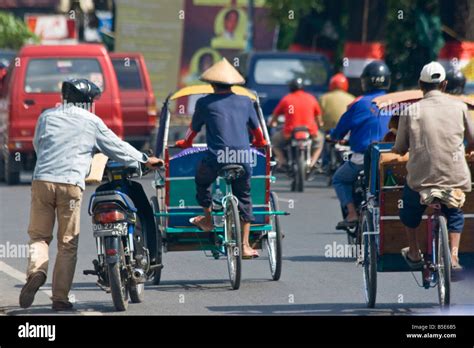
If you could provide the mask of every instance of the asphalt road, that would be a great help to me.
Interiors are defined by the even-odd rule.
[[[366,309],[363,291],[362,270],[353,259],[328,257],[325,252],[328,245],[347,243],[345,234],[334,230],[334,226],[341,216],[333,189],[324,187],[321,180],[312,181],[304,193],[290,193],[288,180],[280,179],[273,187],[280,197],[281,208],[290,212],[290,216],[281,219],[285,235],[283,272],[279,282],[271,281],[268,260],[265,254],[256,260],[243,261],[243,280],[239,291],[231,291],[229,285],[226,261],[206,257],[203,252],[178,252],[164,254],[164,267],[161,286],[147,285],[144,304],[130,304],[127,313],[115,313],[110,296],[95,286],[95,276],[82,276],[82,270],[92,268],[92,261],[95,257],[95,243],[92,235],[90,218],[87,213],[87,202],[95,187],[88,187],[84,195],[78,263],[72,293],[77,311],[73,315],[236,315],[240,314],[255,315],[397,315],[440,314],[436,289],[426,290],[418,287],[411,273],[378,273],[378,283],[377,304],[375,309]],[[46,284],[38,294],[34,305],[26,311],[18,307],[18,296],[24,280],[25,257],[0,257],[0,315],[51,315],[50,302],[51,277],[56,247],[54,241],[51,250],[50,275]],[[0,246],[17,246],[26,244],[30,196],[30,176],[24,175],[22,185],[14,187],[0,186]],[[451,314],[474,314],[473,269],[470,263],[470,278],[453,284]],[[150,179],[144,179],[143,183],[149,195],[153,194]]]

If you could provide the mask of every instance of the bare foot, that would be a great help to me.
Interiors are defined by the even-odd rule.
[[[258,252],[252,248],[251,249],[250,245],[245,245],[244,243],[243,248],[243,256],[246,257],[253,257],[258,256]]]
[[[411,247],[410,249],[407,255],[408,255],[408,257],[411,261],[416,262],[420,261],[422,258],[420,251],[418,249],[418,252],[412,252]]]

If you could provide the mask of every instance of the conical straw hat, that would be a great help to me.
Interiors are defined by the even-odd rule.
[[[245,83],[245,80],[240,74],[227,60],[228,59],[223,58],[222,60],[216,63],[208,69],[201,75],[200,80],[205,82],[212,83],[216,83],[228,85],[241,85]]]

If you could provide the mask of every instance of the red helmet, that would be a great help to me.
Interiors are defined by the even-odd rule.
[[[349,84],[348,80],[345,75],[341,73],[337,73],[330,79],[329,86],[329,90],[331,91],[336,89],[340,89],[348,92]]]

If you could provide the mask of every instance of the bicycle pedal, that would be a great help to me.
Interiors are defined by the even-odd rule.
[[[98,275],[97,271],[93,270],[84,270],[83,273],[83,275]]]

